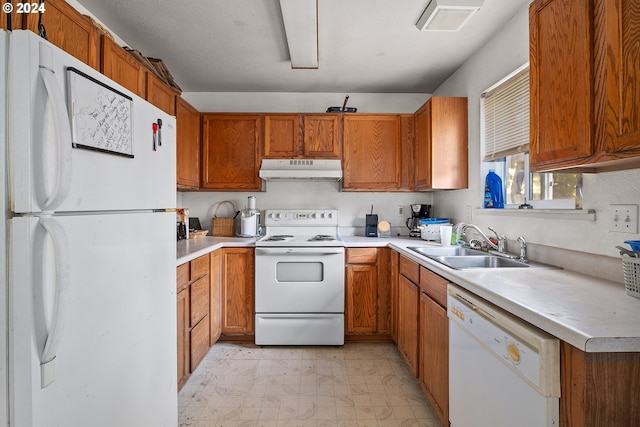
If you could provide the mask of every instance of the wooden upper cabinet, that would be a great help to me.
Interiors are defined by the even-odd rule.
[[[264,117],[264,144],[263,157],[268,158],[289,158],[294,157],[327,159],[332,158],[340,158],[340,145],[339,116],[327,114],[269,114]]]
[[[227,190],[261,191],[261,181],[259,177],[261,133],[261,115],[229,114],[205,114],[202,118],[202,188],[206,189]]]
[[[432,97],[414,114],[415,150],[415,189],[420,190],[451,189],[462,189],[468,187],[468,128],[467,97]]]
[[[142,64],[111,39],[102,34],[101,39],[101,71],[103,74],[137,95],[144,98],[145,96],[145,70]]]
[[[599,0],[575,2],[555,0],[536,0],[530,7],[531,142],[530,147],[531,171],[577,168],[595,171],[635,168],[640,167],[640,92],[637,88],[640,77],[640,63],[637,59],[637,46],[640,41],[640,0],[616,1]]]
[[[303,115],[303,157],[308,158],[339,159],[341,154],[339,121],[340,119],[339,115],[321,114],[316,115]]]
[[[176,132],[177,138],[176,145],[177,167],[177,185],[179,189],[198,189],[200,185],[200,128],[201,126],[200,113],[181,97],[176,97]]]
[[[97,29],[90,20],[86,18],[63,0],[47,0],[45,4],[46,12],[42,14],[42,23],[45,27],[48,40],[52,43],[93,68],[100,70],[99,61],[99,34]],[[38,24],[39,14],[26,14],[25,28],[38,34]]]
[[[529,14],[530,46],[530,83],[531,87],[530,100],[530,161],[532,165],[561,165],[565,163],[576,163],[593,154],[592,146],[593,118],[592,53],[593,39],[591,30],[592,12],[587,1],[578,1],[544,0],[531,3]]]
[[[605,48],[597,53],[606,55],[602,59],[596,56],[596,64],[604,63],[606,98],[606,103],[597,112],[606,111],[606,152],[612,154],[628,152],[640,157],[640,61],[638,55],[638,47],[640,43],[640,1],[634,1],[604,1],[595,3],[606,7],[604,13],[598,13],[605,18],[604,28]],[[597,88],[602,86],[596,83]]]
[[[164,82],[152,73],[147,71],[146,74],[146,82],[145,99],[149,102],[168,114],[174,116],[175,112],[176,93]]]
[[[302,120],[300,115],[286,115],[266,115],[264,119],[264,147],[263,154],[265,158],[288,158],[298,156],[302,149],[302,131],[301,124]]]
[[[401,187],[401,121],[399,115],[345,115],[343,119],[343,189],[349,191],[373,191],[396,190]]]

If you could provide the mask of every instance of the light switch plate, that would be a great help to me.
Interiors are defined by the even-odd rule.
[[[609,231],[634,234],[638,233],[638,205],[626,205],[616,204],[614,205],[610,205],[609,224]]]

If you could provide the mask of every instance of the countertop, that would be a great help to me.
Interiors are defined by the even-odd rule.
[[[640,352],[640,299],[626,295],[624,285],[566,270],[552,269],[482,269],[454,270],[407,249],[409,246],[440,245],[413,238],[392,237],[388,238],[370,238],[358,236],[342,236],[346,247],[390,247],[441,276],[585,352]],[[221,247],[254,247],[255,239],[207,237],[177,242],[177,266]]]

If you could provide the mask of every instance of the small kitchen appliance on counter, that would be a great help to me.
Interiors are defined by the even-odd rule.
[[[411,204],[411,217],[406,219],[406,227],[410,229],[409,237],[421,237],[421,231],[418,226],[420,225],[420,220],[424,218],[429,218],[431,213],[431,205],[425,204]]]
[[[373,213],[373,205],[372,205],[370,214],[366,214],[365,221],[365,237],[378,237],[378,215]]]
[[[259,236],[261,231],[260,224],[260,211],[256,209],[256,200],[255,196],[249,196],[248,199],[247,208],[241,212],[240,221],[240,237],[254,237]]]
[[[265,210],[265,236],[256,242],[255,259],[255,345],[344,345],[344,302],[345,254],[344,243],[338,235],[338,211],[329,209],[312,210]]]

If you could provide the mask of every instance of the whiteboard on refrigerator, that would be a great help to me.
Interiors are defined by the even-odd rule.
[[[133,158],[133,117],[132,98],[102,82],[72,67],[68,67],[67,72],[69,94],[69,106],[71,121],[73,147],[86,149]]]

